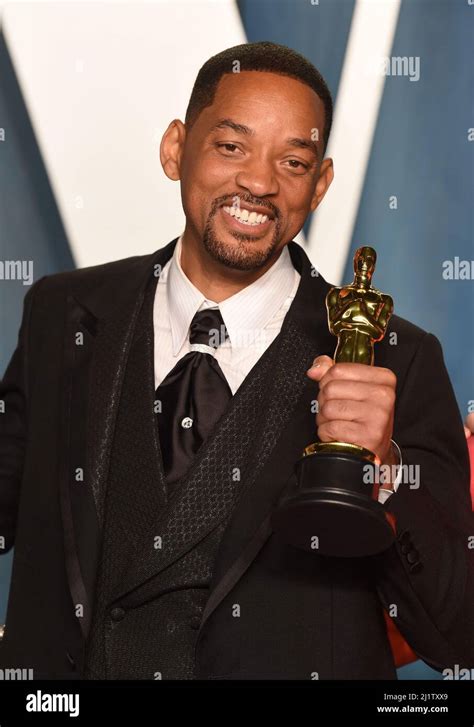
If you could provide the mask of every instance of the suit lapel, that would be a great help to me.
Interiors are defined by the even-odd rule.
[[[94,340],[97,333],[97,318],[68,293],[66,301],[66,315],[62,393],[63,397],[61,430],[62,438],[59,488],[65,547],[66,567],[69,585],[79,623],[85,637],[90,627],[91,611],[91,590],[98,549],[98,522],[92,490],[86,481],[85,450],[86,413],[84,405],[87,380],[87,373],[94,348]]]
[[[83,279],[79,271],[67,296],[64,351],[62,417],[62,439],[59,488],[63,524],[67,575],[73,601],[84,637],[89,633],[92,613],[93,595],[104,516],[104,505],[112,440],[125,367],[138,313],[142,303],[147,281],[171,258],[176,239],[165,247],[151,255],[110,264],[109,270],[98,268]]]

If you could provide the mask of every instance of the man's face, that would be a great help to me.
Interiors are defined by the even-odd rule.
[[[176,166],[164,164],[165,172],[172,178],[180,178],[182,202],[186,217],[186,227],[183,240],[198,250],[203,248],[215,262],[235,270],[257,270],[272,264],[284,245],[293,239],[302,227],[309,212],[316,208],[332,180],[332,161],[328,158],[322,163],[324,116],[324,104],[310,87],[294,79],[270,73],[246,71],[223,76],[218,86],[213,104],[203,110],[189,131],[178,121],[172,122],[162,142],[162,162],[169,146]],[[175,137],[174,145],[166,138],[168,134]]]

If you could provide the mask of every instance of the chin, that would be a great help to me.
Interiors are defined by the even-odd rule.
[[[222,235],[215,230],[213,226],[208,226],[204,232],[203,239],[203,245],[209,256],[218,263],[229,269],[245,271],[256,271],[265,266],[274,255],[279,246],[279,235],[275,234],[271,237],[265,234],[258,236],[233,231],[230,235]]]
[[[236,242],[236,246],[229,245],[228,243],[219,243],[211,245],[205,245],[208,254],[218,263],[229,269],[245,271],[257,270],[263,267],[271,257],[271,250],[266,249],[262,250],[249,250],[247,244],[240,242]]]

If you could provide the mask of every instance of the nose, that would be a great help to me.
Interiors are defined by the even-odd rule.
[[[271,163],[260,156],[245,160],[239,169],[236,176],[236,182],[238,186],[245,189],[254,197],[264,197],[268,195],[276,195],[279,191],[279,187],[273,167]]]

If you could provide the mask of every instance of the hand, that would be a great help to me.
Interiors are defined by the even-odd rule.
[[[397,464],[397,459],[391,447],[396,393],[396,375],[390,370],[385,368],[354,363],[336,363],[327,356],[318,356],[306,374],[313,380],[319,382],[318,409],[316,420],[319,438],[322,442],[339,441],[355,444],[367,448],[377,456],[380,464]]]
[[[465,420],[464,425],[464,429],[466,438],[469,438],[474,432],[474,412],[469,414],[468,414]]]

